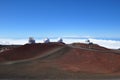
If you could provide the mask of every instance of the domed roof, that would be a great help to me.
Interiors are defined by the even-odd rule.
[[[35,43],[35,41],[33,37],[29,37],[29,39],[28,43],[31,44]]]
[[[59,37],[58,42],[63,42],[63,40],[64,39],[60,38]]]
[[[44,43],[49,43],[50,41],[47,37],[45,40],[44,38]]]

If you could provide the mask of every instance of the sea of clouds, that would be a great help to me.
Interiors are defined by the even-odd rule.
[[[97,39],[89,38],[89,40],[95,44],[97,44],[104,47],[114,49],[119,49],[120,47],[120,41],[118,40],[119,41],[113,40],[109,40],[101,39]],[[18,45],[21,44],[19,45],[23,44],[21,45],[28,43],[28,39],[0,39],[0,44],[3,45]],[[67,40],[67,38],[63,38],[63,42],[64,42],[68,44],[77,42],[86,43],[86,40],[88,39],[79,39],[81,38],[74,39],[70,38],[72,39],[68,38]],[[36,41],[36,43],[43,43],[44,39],[35,39]],[[59,40],[57,39],[50,39],[51,42],[55,42]]]

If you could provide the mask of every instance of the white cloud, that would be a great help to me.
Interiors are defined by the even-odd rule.
[[[91,42],[92,40],[92,42],[100,45],[105,47],[110,48],[116,49],[120,48],[120,41],[111,40],[107,40],[97,39],[90,39]]]
[[[27,43],[27,40],[25,39],[0,39],[0,44],[6,45],[15,44],[23,44]]]
[[[90,41],[96,44],[98,44],[104,47],[109,48],[116,49],[120,48],[120,41],[110,40],[94,39],[89,39]],[[6,45],[15,44],[24,44],[28,43],[28,39],[0,39],[0,44],[8,44]],[[86,39],[69,39],[63,38],[63,40],[64,42],[70,44],[68,43],[78,42],[85,43]],[[36,39],[36,42],[39,43],[43,43],[43,40],[45,39]],[[59,40],[57,39],[50,39],[51,42],[55,42]]]

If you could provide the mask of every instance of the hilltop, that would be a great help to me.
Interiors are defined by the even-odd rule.
[[[87,78],[85,77],[90,78],[90,77],[94,78],[107,77],[112,77],[119,76],[120,74],[120,51],[112,50],[113,49],[108,49],[104,47],[102,47],[96,44],[88,45],[90,44],[80,43],[66,44],[60,43],[56,43],[52,42],[54,43],[43,43],[27,44],[8,50],[0,53],[0,78],[25,78],[23,77],[30,78],[57,78],[55,77],[62,78]]]

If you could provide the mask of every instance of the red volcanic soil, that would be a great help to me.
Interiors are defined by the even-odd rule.
[[[0,59],[1,63],[3,61],[8,61],[21,60],[35,57],[36,56],[40,55],[46,52],[48,52],[53,49],[56,48],[63,46],[65,44],[59,43],[37,43],[35,44],[27,44],[14,49],[2,52],[1,54],[0,52]]]
[[[42,61],[46,61],[50,64],[49,65],[53,63],[54,65],[59,67],[59,70],[73,72],[80,72],[97,73],[120,73],[120,52],[117,53],[109,49],[102,47],[98,45],[94,44],[93,44],[90,48],[88,44],[79,43],[71,44],[66,45],[61,43],[45,43],[41,44],[27,44],[23,46],[16,48],[12,50],[6,51],[0,54],[0,61],[10,61],[26,59],[32,58],[36,56],[38,56],[42,54],[45,54],[54,49],[61,47],[63,47],[63,48],[59,50],[56,53],[56,51],[48,56],[48,54]],[[35,69],[39,68],[36,65]],[[41,59],[37,60],[35,61],[40,61],[40,60]]]
[[[75,48],[71,48],[64,56],[57,60],[58,62],[56,63],[60,63],[60,66],[65,70],[77,72],[81,71],[85,72],[96,73],[120,73],[120,52],[118,53],[112,51],[112,50],[102,47],[101,47],[98,45],[93,45],[93,47],[89,49],[90,48],[86,48],[83,46],[87,46],[87,44],[76,44],[75,47]],[[76,48],[76,45],[79,45],[80,47],[80,48],[78,47]],[[82,45],[82,49],[81,46],[81,45]]]

